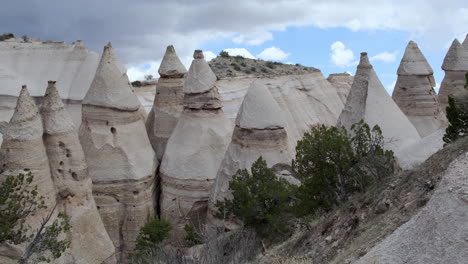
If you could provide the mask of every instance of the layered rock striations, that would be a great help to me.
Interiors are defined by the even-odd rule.
[[[205,221],[207,211],[209,191],[215,180],[219,166],[226,151],[229,139],[232,132],[232,126],[230,122],[224,115],[221,101],[218,94],[218,90],[215,84],[216,77],[204,59],[202,51],[197,50],[194,54],[194,59],[188,72],[184,86],[184,109],[172,134],[167,143],[166,150],[160,167],[161,185],[161,191],[160,204],[161,216],[171,222],[173,230],[173,243],[185,235],[183,228],[187,224],[197,227]]]
[[[433,71],[431,67],[415,42],[410,41],[407,46],[399,67],[397,72],[398,76],[393,92],[392,97],[395,102],[412,123],[418,131],[421,137],[425,137],[437,130],[446,126],[447,122],[445,115],[439,104],[438,97],[434,90],[435,83],[433,75]]]
[[[442,68],[445,72],[445,75],[440,87],[439,94],[439,100],[441,104],[444,111],[448,103],[448,95],[454,94],[458,92],[463,91],[465,83],[465,75],[468,71],[468,47],[464,46],[456,39],[455,39],[449,49],[444,59],[443,63]]]
[[[156,153],[158,160],[162,159],[166,146],[168,140],[183,110],[183,100],[184,94],[183,90],[184,84],[184,77],[187,71],[175,52],[174,47],[172,45],[168,46],[158,71],[160,76],[157,84],[155,97],[153,106],[148,116],[146,123],[147,132],[154,150]]]
[[[92,193],[92,184],[88,171],[85,156],[71,118],[66,110],[64,105],[55,86],[55,82],[49,81],[41,109],[44,127],[44,139],[52,177],[57,190],[57,209],[70,217],[71,230],[66,235],[71,242],[70,247],[55,263],[80,263],[85,264],[116,263],[114,246],[103,224],[95,203]]]
[[[220,222],[213,217],[217,213],[216,204],[217,201],[222,201],[226,198],[231,200],[232,196],[229,190],[229,182],[238,169],[250,169],[253,164],[261,155],[270,168],[278,164],[288,164],[292,160],[293,156],[288,145],[288,139],[286,129],[286,121],[283,112],[276,102],[266,86],[257,83],[253,83],[245,96],[235,121],[235,126],[231,141],[226,153],[217,173],[216,181],[211,190],[209,200],[209,213],[208,218],[211,224],[220,225],[230,229],[237,224],[233,221],[225,220]]]
[[[348,96],[346,104],[338,120],[337,125],[345,127],[349,130],[352,125],[363,120],[371,126],[378,125],[382,130],[386,147],[392,149],[398,157],[403,147],[407,146],[420,140],[418,132],[388,94],[378,78],[372,66],[369,62],[367,53],[362,52],[361,56],[350,92]]]
[[[93,183],[93,194],[103,222],[118,252],[125,253],[120,256],[120,261],[126,260],[126,254],[134,248],[134,242],[140,228],[154,213],[155,204],[154,193],[155,169],[157,165],[154,152],[149,141],[143,119],[139,112],[140,104],[138,100],[132,92],[126,74],[122,74],[118,67],[110,43],[104,49],[102,57],[94,79],[88,92],[83,100],[82,115],[82,123],[79,130],[79,137],[84,150],[90,176]]]
[[[56,204],[56,190],[50,173],[50,169],[45,147],[43,141],[43,130],[42,121],[37,107],[34,101],[29,94],[26,86],[23,86],[20,94],[18,98],[16,107],[12,117],[9,122],[0,122],[0,132],[3,136],[4,140],[0,149],[0,181],[2,181],[8,176],[17,176],[21,174],[33,173],[33,180],[30,185],[33,188],[37,186],[38,197],[43,197],[44,204],[47,208],[38,210],[27,217],[25,223],[29,230],[36,230],[40,226],[42,221],[52,210]],[[0,258],[0,263],[6,263],[15,262],[9,257],[20,257],[1,249]],[[55,216],[52,216],[51,221],[54,221]]]

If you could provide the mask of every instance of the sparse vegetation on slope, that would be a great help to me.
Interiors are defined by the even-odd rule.
[[[448,100],[448,105],[446,109],[446,114],[449,125],[443,138],[445,143],[451,143],[458,139],[467,135],[468,133],[468,73],[466,73],[465,78],[465,91],[461,92],[454,95],[449,95]]]
[[[3,41],[8,39],[13,38],[15,37],[13,33],[5,33],[1,35],[0,36],[0,41]]]

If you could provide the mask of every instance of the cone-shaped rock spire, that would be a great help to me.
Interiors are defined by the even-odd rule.
[[[122,74],[118,64],[117,59],[112,49],[112,45],[110,43],[104,47],[102,56],[93,81],[82,103],[83,104],[113,108],[121,110],[136,110],[141,107],[137,98],[133,93],[126,74]]]
[[[92,184],[88,172],[84,154],[77,133],[74,128],[71,118],[65,108],[56,87],[54,81],[49,81],[41,108],[44,125],[44,139],[51,172],[58,194],[57,207],[59,211],[67,214],[70,218],[71,229],[68,234],[71,242],[70,248],[61,256],[58,263],[70,263],[78,256],[87,263],[101,263],[105,261],[109,263],[115,263],[115,249],[98,212],[92,194]]]
[[[197,227],[202,225],[205,221],[208,204],[208,197],[210,189],[215,180],[218,168],[225,153],[232,130],[232,126],[230,122],[224,115],[215,82],[216,78],[208,65],[204,60],[201,51],[196,51],[192,65],[188,73],[184,87],[184,109],[167,143],[166,150],[163,157],[160,169],[161,183],[161,195],[160,202],[161,216],[171,222],[173,228],[171,242],[178,243],[177,241],[183,239],[185,232],[183,228],[187,223]]]
[[[448,103],[448,96],[464,90],[465,80],[465,73],[468,72],[468,48],[464,48],[456,38],[453,42],[446,55],[443,63],[442,68],[445,72],[445,75],[440,87],[439,94],[439,100],[444,111]]]
[[[158,71],[160,77],[165,78],[179,78],[184,76],[187,72],[186,68],[185,67],[182,63],[177,55],[173,46],[169,45],[167,48],[164,56]]]
[[[468,34],[467,34],[462,44],[465,49],[468,50]]]
[[[411,41],[408,44],[397,72],[398,78],[393,93],[392,97],[395,102],[416,128],[422,137],[426,136],[443,127],[446,125],[446,118],[439,104],[438,98],[433,88],[435,84],[432,70],[427,61],[415,42]]]
[[[433,75],[433,70],[420,50],[418,46],[414,41],[410,41],[407,46],[404,54],[397,71],[397,75]]]
[[[208,92],[211,88],[212,89],[217,78],[204,58],[203,52],[200,50],[195,50],[194,55],[193,54],[194,59],[189,69],[185,83],[184,88],[184,93],[189,94],[195,94]]]
[[[142,225],[154,215],[154,201],[153,197],[155,173],[158,164],[149,140],[142,115],[138,111],[140,104],[132,92],[126,76],[119,73],[110,53],[110,46],[106,46],[95,80],[89,91],[82,107],[82,121],[79,132],[79,137],[84,150],[90,176],[93,181],[93,194],[104,224],[111,238],[118,253],[118,261],[123,262],[127,261],[127,254],[133,250],[135,245],[135,240]],[[97,99],[93,99],[95,94]]]
[[[349,130],[353,124],[363,120],[371,126],[377,125],[382,129],[384,138],[389,142],[386,147],[392,149],[398,158],[399,152],[403,146],[419,141],[420,137],[417,131],[408,119],[402,112],[388,94],[378,78],[369,61],[366,53],[361,53],[361,58],[356,73],[353,84],[344,109],[341,114],[338,120],[338,126],[343,126]]]
[[[183,110],[183,101],[184,95],[183,91],[184,81],[184,76],[186,72],[185,68],[180,61],[175,52],[174,47],[171,45],[167,47],[166,53],[159,69],[160,77],[158,81],[153,106],[146,121],[146,126],[149,138],[159,161],[161,161],[166,147],[167,142]]]
[[[211,190],[209,198],[209,210],[208,219],[209,223],[216,225],[223,225],[227,228],[231,228],[236,225],[236,221],[233,219],[220,222],[213,217],[217,211],[215,202],[224,200],[224,198],[231,199],[232,195],[229,190],[229,182],[238,169],[250,169],[252,165],[261,155],[270,168],[279,163],[287,164],[293,157],[292,152],[289,148],[288,143],[288,137],[285,128],[286,120],[279,106],[269,91],[267,87],[254,82],[250,87],[246,95],[236,118],[236,123],[230,144],[218,170],[216,180]]]
[[[283,112],[279,107],[268,89],[254,82],[249,88],[237,115],[235,125],[247,129],[265,129],[284,128],[286,125]]]

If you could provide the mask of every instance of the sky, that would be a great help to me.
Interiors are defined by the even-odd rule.
[[[460,0],[421,0],[403,1],[353,0],[239,0],[235,1],[219,0],[85,0],[75,1],[53,0],[22,0],[18,1],[4,1],[0,10],[0,33],[11,32],[18,36],[26,35],[30,37],[70,43],[78,39],[83,40],[88,49],[100,53],[107,42],[111,41],[119,58],[126,66],[130,80],[142,79],[147,74],[158,76],[157,70],[167,45],[173,44],[183,63],[189,68],[195,48],[204,50],[206,59],[211,59],[222,50],[227,50],[232,55],[304,65],[319,68],[326,78],[330,73],[349,72],[354,75],[360,52],[367,52],[381,81],[391,94],[396,77],[396,71],[408,41],[415,40],[433,69],[437,85],[442,81],[444,74],[440,67],[449,46],[456,37],[462,42],[468,32],[468,2]]]

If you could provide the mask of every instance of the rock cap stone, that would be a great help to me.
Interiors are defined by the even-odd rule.
[[[284,114],[266,86],[261,85],[257,82],[253,82],[247,92],[240,108],[235,122],[236,126],[246,129],[273,129],[284,128],[286,125]]]
[[[189,94],[203,93],[207,92],[212,89],[216,82],[217,78],[204,58],[203,52],[200,50],[195,50],[194,55],[193,54],[194,59],[189,69],[184,86],[184,93]]]
[[[413,41],[409,41],[409,42],[406,48],[398,69],[397,72],[398,75],[433,75],[433,70],[427,61],[425,57],[419,48],[417,44]]]
[[[186,68],[185,67],[182,63],[177,55],[173,46],[174,45],[168,45],[164,56],[158,71],[159,75],[163,78],[174,78],[183,77],[187,72]]]
[[[63,103],[61,98],[56,87],[56,81],[49,81],[48,86],[44,95],[44,99],[42,104],[41,111],[44,127],[44,132],[48,134],[56,134],[75,130],[74,129],[73,122]]]
[[[134,95],[126,73],[122,73],[113,51],[110,41],[104,48],[102,56],[94,78],[86,95],[82,102],[84,104],[113,108],[126,111],[135,111],[139,109],[141,105],[136,96]]]
[[[367,52],[361,52],[360,55],[360,60],[358,66],[358,68],[373,68],[373,67],[370,63]]]
[[[465,49],[460,43],[457,39],[455,39],[449,49],[444,59],[443,66],[442,64],[442,69],[446,71],[468,71],[468,49]]]

